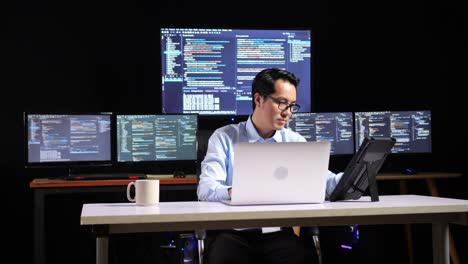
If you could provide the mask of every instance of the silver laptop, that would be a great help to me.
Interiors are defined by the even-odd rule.
[[[328,173],[330,150],[330,142],[285,142],[281,143],[239,143],[234,146],[234,157],[232,191],[231,200],[222,202],[232,205],[289,204],[300,203],[321,203],[325,201],[326,184]]]

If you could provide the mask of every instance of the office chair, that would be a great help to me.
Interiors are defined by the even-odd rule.
[[[319,237],[319,230],[318,226],[312,226],[310,227],[302,227],[300,228],[300,232],[301,236],[303,236],[312,237],[314,244],[318,260],[318,264],[323,264],[322,258],[322,254],[321,249]],[[195,238],[197,239],[198,243],[198,256],[199,264],[203,264],[204,262],[204,241],[206,238],[206,230],[195,230]]]
[[[300,235],[303,236],[308,237],[312,237],[314,243],[315,249],[317,256],[318,260],[318,264],[323,264],[322,254],[320,242],[319,237],[319,230],[318,226],[310,226],[308,227],[300,227]]]

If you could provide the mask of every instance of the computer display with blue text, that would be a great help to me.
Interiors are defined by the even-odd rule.
[[[219,29],[191,28],[160,28],[161,48],[162,90],[162,113],[197,113],[203,115],[247,115],[252,112],[251,89],[251,82],[257,73],[266,68],[283,68],[293,73],[301,79],[297,92],[298,103],[301,107],[302,112],[311,112],[311,86],[312,82],[311,71],[311,30]]]
[[[111,163],[111,113],[81,114],[47,114],[25,113],[25,125],[27,141],[26,158],[26,166],[50,166],[54,165],[89,164]]]
[[[352,112],[335,112],[331,113],[294,113],[288,123],[288,128],[304,136],[307,141],[327,141],[331,142],[331,155],[350,154],[354,154],[353,123],[353,116]]]
[[[164,161],[193,160],[197,160],[197,140],[198,118],[198,114],[174,114],[144,115],[141,114],[137,115],[116,115],[117,125],[117,162]]]
[[[431,111],[425,110],[423,111],[387,111],[365,112],[355,112],[355,119],[356,149],[358,148],[366,136],[377,137],[392,137],[396,139],[396,142],[392,149],[392,153],[432,153]]]

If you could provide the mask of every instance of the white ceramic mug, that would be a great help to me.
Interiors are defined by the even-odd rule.
[[[155,205],[159,203],[159,180],[145,179],[143,180],[137,180],[134,182],[130,182],[127,186],[127,199],[132,202],[136,202],[136,205],[143,206]],[[131,188],[133,185],[135,188],[135,196],[131,198]]]

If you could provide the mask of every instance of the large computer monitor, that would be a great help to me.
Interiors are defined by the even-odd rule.
[[[311,112],[311,89],[312,84],[311,69],[311,30],[261,29],[217,29],[195,28],[160,28],[161,48],[162,90],[162,113],[196,113],[206,116],[224,116],[228,117],[249,115],[252,111],[251,90],[251,83],[256,74],[267,67],[283,68],[293,73],[301,79],[297,92],[298,103],[301,107],[300,112]]]
[[[334,112],[332,113],[294,113],[288,122],[287,127],[305,137],[306,141],[327,141],[331,142],[331,155],[337,155],[354,154],[353,117],[353,112]]]
[[[72,167],[76,166],[103,165],[112,165],[111,123],[112,121],[112,113],[70,114],[32,113],[24,113],[24,119],[25,137],[27,140],[25,155],[26,167],[46,167],[65,166]]]
[[[417,153],[432,153],[431,111],[427,110],[420,111],[386,111],[364,112],[355,112],[355,121],[356,149],[358,148],[366,136],[377,137],[392,137],[396,139],[396,143],[392,149],[392,153],[402,153],[406,154]]]
[[[197,161],[197,144],[198,114],[152,114],[144,115],[142,114],[130,115],[116,114],[117,134],[117,162],[126,163],[164,161],[182,161],[186,160]]]

